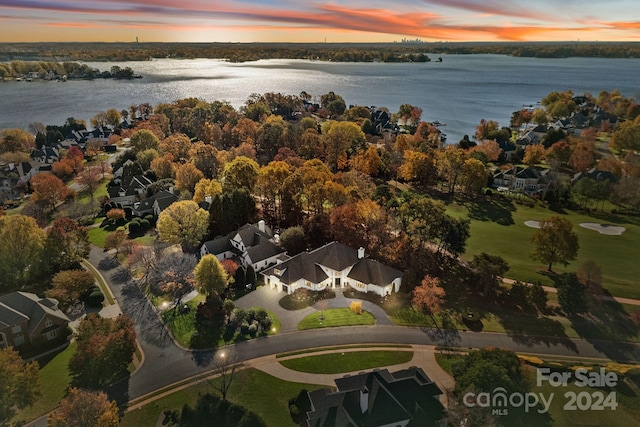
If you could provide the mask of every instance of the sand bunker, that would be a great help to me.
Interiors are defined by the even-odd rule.
[[[532,228],[540,228],[540,226],[539,221],[538,221],[528,220],[530,221],[525,221],[525,225]]]
[[[627,228],[620,226],[615,226],[606,224],[592,223],[580,223],[579,225],[584,228],[591,230],[596,231],[601,234],[610,235],[621,235]]]

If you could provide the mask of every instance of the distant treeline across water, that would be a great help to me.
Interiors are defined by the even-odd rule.
[[[499,42],[493,43],[463,42],[459,43],[439,42],[363,43],[79,43],[0,43],[0,62],[15,60],[77,61],[139,61],[154,58],[199,58],[224,59],[233,62],[255,61],[261,59],[307,59],[346,62],[424,62],[432,59],[423,55],[428,52],[438,55],[443,54],[496,54],[523,57],[554,58],[584,57],[625,58],[640,58],[640,42]]]

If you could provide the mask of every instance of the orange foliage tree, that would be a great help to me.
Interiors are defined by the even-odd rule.
[[[430,315],[437,327],[437,324],[434,315],[442,310],[445,300],[446,292],[440,285],[439,279],[428,275],[425,275],[420,285],[413,290],[412,305],[417,309],[425,313]]]

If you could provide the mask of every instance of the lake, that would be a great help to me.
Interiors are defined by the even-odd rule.
[[[512,112],[537,102],[551,91],[572,90],[575,94],[592,93],[595,97],[601,91],[619,89],[624,96],[639,97],[638,73],[640,59],[577,58],[561,59],[519,58],[499,55],[430,55],[434,63],[338,63],[302,60],[265,60],[237,64],[211,59],[178,60],[162,59],[144,62],[87,63],[103,71],[114,65],[130,67],[144,78],[128,81],[105,80],[57,82],[0,82],[0,129],[19,127],[25,128],[32,122],[61,125],[69,116],[88,121],[95,114],[110,108],[127,109],[130,105],[148,102],[154,105],[194,96],[207,101],[226,100],[238,109],[252,93],[279,92],[286,94],[299,94],[303,90],[317,98],[330,91],[340,94],[348,105],[386,106],[393,112],[406,102],[423,108],[423,120],[445,122],[447,126],[442,128],[451,144],[459,141],[464,134],[472,135],[480,119],[495,120],[502,126],[508,126]],[[442,57],[443,62],[434,62],[438,56]]]

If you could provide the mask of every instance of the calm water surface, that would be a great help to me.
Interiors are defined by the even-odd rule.
[[[423,120],[438,120],[448,125],[443,129],[451,142],[457,142],[465,134],[472,134],[481,118],[496,120],[502,125],[507,125],[512,112],[538,101],[551,91],[571,90],[578,94],[589,92],[596,96],[600,91],[618,89],[626,96],[640,96],[638,72],[640,60],[587,58],[553,59],[518,58],[496,55],[442,55],[443,61],[419,64],[335,63],[298,60],[267,60],[238,64],[208,59],[181,60],[163,59],[146,62],[88,63],[101,70],[108,70],[112,65],[129,66],[145,78],[129,81],[102,80],[59,82],[0,82],[0,128],[25,127],[31,122],[38,121],[47,124],[61,124],[69,117],[88,120],[97,113],[111,108],[126,109],[133,104],[171,102],[180,98],[195,97],[208,101],[226,100],[238,109],[252,93],[278,92],[297,95],[304,90],[316,97],[331,91],[341,94],[348,104],[385,106],[395,112],[402,103],[409,103],[423,108]]]

